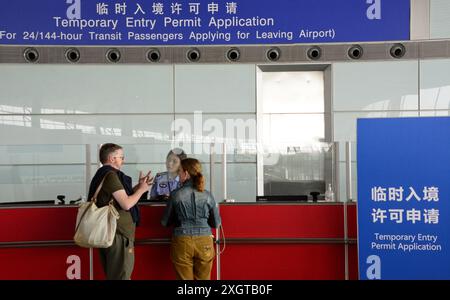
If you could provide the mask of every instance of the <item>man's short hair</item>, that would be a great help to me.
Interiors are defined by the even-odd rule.
[[[122,147],[116,144],[112,143],[107,143],[102,145],[99,151],[99,158],[101,163],[103,164],[108,162],[108,159],[109,155],[120,149],[122,149]]]

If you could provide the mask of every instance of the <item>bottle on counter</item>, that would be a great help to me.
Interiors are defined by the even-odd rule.
[[[334,194],[331,184],[328,184],[328,187],[325,193],[325,201],[332,202],[334,201]]]

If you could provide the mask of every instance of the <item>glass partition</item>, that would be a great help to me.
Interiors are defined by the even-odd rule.
[[[325,193],[330,186],[334,193],[336,189],[337,181],[335,175],[336,170],[335,161],[335,144],[331,143],[322,143],[321,142],[308,144],[279,144],[264,148],[262,158],[263,186],[263,196],[292,196],[292,200],[325,200]],[[336,197],[332,200],[335,201]]]
[[[211,191],[218,202],[231,199],[237,202],[254,202],[258,193],[258,165],[263,163],[263,195],[305,195],[312,201],[314,192],[318,192],[318,200],[324,200],[326,189],[330,183],[334,192],[336,189],[335,144],[319,143],[313,145],[287,146],[273,146],[264,149],[259,157],[257,143],[189,143],[158,142],[145,144],[121,144],[124,150],[125,160],[122,171],[133,178],[133,183],[137,183],[140,172],[147,173],[150,169],[153,175],[166,171],[166,157],[172,148],[182,148],[187,156],[199,159],[203,168],[203,173],[206,178],[206,188]],[[2,191],[0,202],[23,202],[40,201],[57,202],[57,195],[63,195],[66,204],[85,197],[91,179],[100,165],[98,158],[99,145],[0,145],[0,166],[1,170],[0,181]]]
[[[98,151],[101,145],[90,144],[80,145],[54,145],[35,144],[31,145],[0,145],[0,184],[1,192],[0,203],[43,203],[74,204],[86,198],[90,181],[101,164],[98,159]],[[166,160],[169,151],[175,148],[182,148],[188,157],[196,158],[201,162],[204,175],[206,179],[206,189],[212,192],[218,203],[224,199],[223,175],[229,182],[227,191],[229,195],[240,201],[254,201],[256,193],[256,154],[241,145],[230,144],[226,146],[226,160],[224,156],[224,144],[216,143],[184,143],[167,141],[144,144],[120,144],[123,148],[125,160],[121,170],[132,178],[133,184],[137,183],[140,172],[147,173],[150,169],[154,177],[159,173],[167,171]],[[224,168],[224,162],[230,162],[227,172]]]
[[[122,144],[125,157],[125,163],[122,168],[123,172],[132,177],[133,183],[137,183],[140,171],[146,174],[148,171],[152,171],[152,176],[156,176],[159,173],[167,171],[166,163],[166,159],[170,151],[175,148],[180,148],[186,153],[187,157],[195,158],[199,160],[202,165],[202,170],[206,180],[206,189],[211,191],[211,150],[211,144],[203,143],[182,144],[178,143],[177,144],[168,141],[149,144]],[[212,180],[216,180],[214,177]]]
[[[311,199],[311,192],[318,192],[322,198],[329,183],[336,192],[340,187],[335,181],[336,170],[329,145],[321,142],[332,139],[326,129],[331,117],[326,111],[325,95],[326,93],[324,71],[274,72],[262,72],[263,80],[261,87],[264,97],[256,95],[259,89],[254,64],[228,66],[224,69],[222,64],[212,65],[167,65],[153,66],[127,65],[119,66],[103,65],[3,64],[0,73],[0,132],[2,136],[0,166],[0,202],[56,201],[58,195],[64,195],[67,203],[85,197],[90,180],[98,167],[98,147],[100,143],[112,142],[123,146],[126,159],[122,170],[137,182],[139,171],[152,170],[153,174],[164,171],[167,152],[174,147],[182,147],[189,156],[197,158],[202,162],[208,189],[212,191],[217,201],[232,199],[238,202],[255,202],[257,195],[306,194]],[[206,79],[215,84],[202,84]],[[45,89],[50,84],[57,89]],[[198,90],[187,83],[194,83]],[[294,187],[283,188],[283,184]]]
[[[64,195],[66,203],[85,197],[86,191],[86,179],[89,177],[90,171],[87,167],[87,145],[48,145],[0,145],[0,186],[1,192],[0,203],[11,202],[31,202],[29,201],[57,202],[57,195]]]

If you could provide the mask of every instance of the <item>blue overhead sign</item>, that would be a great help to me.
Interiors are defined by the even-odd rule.
[[[450,117],[434,117],[430,118],[364,119],[359,119],[357,125],[358,200],[357,204],[358,219],[359,275],[361,279],[450,279],[450,124]]]
[[[218,0],[50,0],[2,0],[0,8],[0,44],[9,45],[217,45],[240,44],[280,44],[383,41],[396,40],[409,40],[410,24],[410,0]]]

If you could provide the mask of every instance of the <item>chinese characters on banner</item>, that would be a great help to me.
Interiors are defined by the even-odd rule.
[[[199,15],[200,11],[200,3],[184,3],[172,2],[168,5],[170,3],[152,2],[150,6],[146,3],[140,4],[141,3],[128,4],[125,2],[110,3],[100,2],[96,4],[96,11],[97,15],[128,15],[126,14],[141,15],[151,14],[156,15],[179,15],[184,10],[185,10],[194,15]],[[211,14],[219,13],[219,4],[226,14],[237,14],[237,3],[232,1],[224,3],[220,3],[211,1],[211,2],[205,4],[204,6],[207,12]]]
[[[361,279],[450,279],[450,217],[450,121],[449,117],[432,117],[428,118],[399,118],[357,119],[357,151],[358,197],[357,201],[358,225],[359,275]]]
[[[397,223],[403,223],[404,220],[413,224],[417,222],[423,222],[427,224],[438,224],[439,220],[439,209],[431,208],[418,209],[414,208],[409,209],[393,208],[386,209],[372,208],[372,220],[374,223],[378,222],[383,223],[387,220],[396,222]],[[439,201],[439,191],[437,187],[423,187],[423,196],[421,197],[417,194],[413,187],[409,187],[408,195],[404,198],[404,189],[401,185],[399,188],[391,187],[387,188],[377,187],[372,187],[372,201],[379,202],[393,201],[398,202],[406,201],[407,202],[411,200],[424,203],[429,202],[435,202]]]

